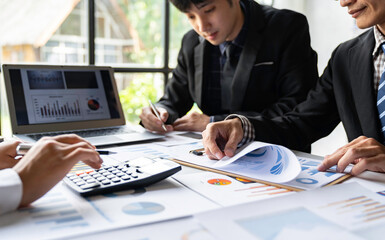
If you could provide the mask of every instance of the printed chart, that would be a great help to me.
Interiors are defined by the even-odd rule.
[[[340,230],[338,226],[328,221],[304,208],[295,208],[297,209],[292,209],[282,212],[255,217],[241,219],[234,222],[259,239],[264,239],[268,240],[273,239],[288,239],[288,236],[293,239],[304,239],[303,236],[329,236],[334,236]]]
[[[72,197],[65,193],[63,186],[57,186],[42,198],[34,203],[29,207],[10,213],[0,217],[0,234],[3,239],[40,239],[57,238],[77,234],[88,231],[93,231],[97,230],[96,225],[101,221],[103,221],[91,207],[82,205],[86,201],[74,204]]]
[[[223,206],[228,206],[246,202],[248,202],[281,196],[293,193],[292,191],[272,186],[237,178],[233,178],[225,175],[209,172],[201,172],[184,175],[178,175],[173,178],[189,188],[219,204]]]
[[[324,186],[341,178],[347,176],[343,173],[331,172],[321,172],[317,170],[317,166],[321,163],[320,162],[309,158],[299,158],[298,159],[301,165],[301,171],[299,175],[295,179],[284,184],[284,185],[293,187],[301,189],[308,190],[319,188]]]
[[[131,203],[127,205],[123,206],[122,210],[125,214],[132,215],[149,215],[158,213],[163,211],[166,208],[162,205],[154,202],[137,202],[135,203]]]
[[[346,183],[293,194],[287,196],[228,207],[194,215],[203,226],[220,239],[272,239],[276,240],[285,239],[376,239],[385,234],[383,226],[385,221],[384,212],[385,201],[383,197],[363,187],[357,183]]]

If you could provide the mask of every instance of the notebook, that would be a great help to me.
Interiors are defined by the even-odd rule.
[[[24,65],[3,64],[3,71],[13,136],[28,142],[34,142],[43,136],[51,136],[66,133],[75,133],[83,137],[96,146],[100,146],[134,142],[162,138],[164,135],[158,135],[147,131],[139,132],[126,125],[124,116],[117,90],[112,67],[84,66]]]

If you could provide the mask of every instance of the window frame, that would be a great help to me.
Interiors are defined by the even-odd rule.
[[[168,0],[163,0],[164,7],[163,22],[163,34],[164,38],[163,45],[163,67],[133,67],[113,67],[114,71],[118,73],[159,73],[163,74],[165,82],[164,83],[166,86],[169,75],[173,69],[169,67],[169,60],[170,22],[170,4]],[[95,65],[95,55],[96,51],[95,47],[96,31],[96,9],[95,0],[87,0],[88,8],[88,62],[86,62],[90,65]]]

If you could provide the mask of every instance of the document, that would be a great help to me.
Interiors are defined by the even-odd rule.
[[[385,222],[385,197],[369,190],[356,183],[346,183],[294,194],[286,196],[244,204],[196,214],[195,218],[210,232],[219,239],[341,239],[377,239],[385,234],[384,226]]]
[[[309,190],[318,188],[323,187],[327,185],[331,185],[344,180],[350,177],[349,173],[352,167],[348,167],[344,173],[339,173],[335,171],[335,167],[325,172],[321,172],[317,170],[317,166],[321,163],[321,161],[313,158],[297,157],[301,165],[301,171],[297,177],[289,182],[283,183],[283,185],[303,190]]]
[[[250,180],[285,188],[297,191],[313,189],[341,182],[351,176],[348,173],[349,169],[344,173],[338,173],[332,169],[326,172],[319,172],[316,167],[322,162],[315,158],[298,157],[290,150],[282,146],[258,142],[252,142],[252,143],[238,150],[237,154],[232,158],[225,158],[219,161],[215,160],[211,160],[204,154],[200,156],[190,153],[194,149],[203,149],[202,143],[194,143],[172,147],[169,153],[181,164],[231,176],[245,178]]]
[[[0,233],[1,239],[13,240],[20,239],[54,239],[63,238],[67,239],[78,235],[110,230],[125,227],[135,226],[188,216],[198,212],[218,208],[218,205],[204,198],[192,191],[187,189],[173,179],[168,179],[148,187],[134,190],[129,190],[108,194],[85,198],[80,197],[72,192],[63,184],[59,184],[53,189],[40,199],[35,202],[29,207],[18,210],[0,217]]]
[[[185,218],[177,219],[139,226],[132,228],[123,228],[110,231],[106,232],[102,232],[94,234],[87,234],[70,239],[72,240],[79,240],[90,239],[95,240],[118,239],[141,240],[157,240],[161,239],[168,240],[219,240],[215,238],[194,219],[191,217],[187,217]]]
[[[181,145],[190,143],[199,142],[202,140],[202,136],[200,132],[183,132],[176,131],[168,133],[167,133],[165,138],[160,139],[152,143],[159,145],[168,147],[171,146]]]
[[[222,206],[228,206],[265,199],[277,197],[295,193],[294,191],[289,190],[256,182],[250,181],[244,179],[231,177],[221,174],[206,171],[202,172],[174,176],[173,178],[189,188]]]
[[[230,158],[226,157],[218,161],[216,160],[210,160],[205,154],[201,155],[192,154],[192,151],[198,151],[204,147],[199,143],[185,144],[187,145],[173,147],[170,152],[176,159],[181,160],[181,163],[187,163],[205,168],[220,170],[226,172],[236,174],[244,177],[262,180],[274,183],[281,183],[293,180],[301,171],[301,167],[299,162],[293,152],[282,146],[260,142],[253,142],[239,149],[234,157]]]

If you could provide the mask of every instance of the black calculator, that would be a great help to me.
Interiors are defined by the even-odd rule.
[[[91,169],[68,174],[64,179],[65,184],[79,194],[85,197],[100,194],[104,194],[122,190],[144,187],[162,180],[181,170],[181,166],[174,161],[162,158],[157,158],[142,157],[131,160],[118,164],[110,166],[104,166],[99,169]]]

